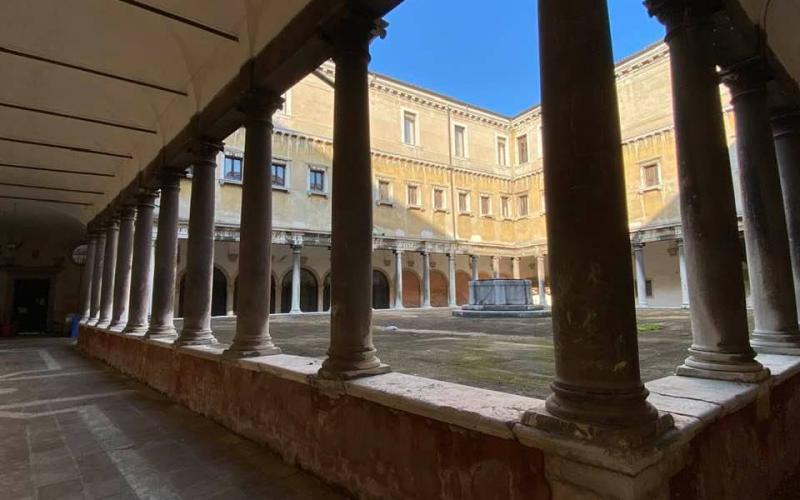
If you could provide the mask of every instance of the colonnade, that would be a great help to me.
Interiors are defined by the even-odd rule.
[[[683,232],[679,252],[684,302],[691,303],[692,347],[678,375],[756,382],[770,375],[756,360],[753,345],[761,351],[796,354],[799,346],[795,290],[800,289],[800,216],[800,117],[797,110],[772,111],[767,108],[764,65],[759,61],[723,66],[736,115],[746,243],[753,291],[756,326],[751,343],[748,329],[733,186],[724,132],[716,61],[711,50],[712,13],[678,0],[652,0],[645,3],[666,25],[671,58]],[[606,2],[549,2],[539,3],[545,188],[548,205],[548,256],[552,279],[555,376],[546,408],[552,418],[618,429],[656,429],[660,416],[649,403],[640,373],[619,118]],[[211,287],[214,244],[214,157],[221,145],[199,138],[192,146],[193,168],[184,325],[179,335],[172,324],[177,233],[177,174],[166,168],[160,180],[162,202],[154,264],[153,317],[147,330],[142,322],[147,244],[152,228],[152,216],[139,217],[134,231],[129,205],[92,227],[90,247],[91,283],[84,301],[88,324],[106,327],[133,321],[129,331],[144,332],[147,337],[173,337],[177,346],[215,343],[210,327]],[[373,211],[367,68],[374,21],[354,15],[344,19],[341,30],[328,34],[336,49],[333,169],[349,173],[333,179],[332,200],[331,297],[330,345],[319,375],[328,378],[352,378],[386,372],[372,340],[372,295]],[[239,310],[235,337],[225,356],[240,357],[278,353],[269,335],[271,208],[271,114],[281,100],[266,89],[253,89],[240,101],[247,137],[243,180]],[[638,296],[646,302],[642,247],[634,247]],[[423,251],[423,305],[430,306],[430,254]],[[402,307],[402,248],[395,251],[397,298],[396,307]],[[455,255],[448,255],[449,303],[455,303]],[[293,281],[299,281],[300,250],[293,249]],[[544,257],[537,258],[540,294],[544,295]],[[477,256],[472,255],[472,278],[478,279]],[[492,259],[493,276],[499,276],[499,258]],[[292,298],[292,311],[299,310],[299,295]],[[512,273],[519,274],[519,260],[512,260]],[[149,206],[147,200],[136,206],[140,212]],[[130,303],[114,308],[116,299]],[[130,282],[135,292],[126,295]]]

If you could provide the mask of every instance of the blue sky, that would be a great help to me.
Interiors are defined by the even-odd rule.
[[[405,0],[385,19],[390,23],[387,39],[373,41],[371,70],[409,82],[500,113],[514,115],[539,101],[537,0],[497,0],[491,3],[484,0]],[[663,38],[663,28],[656,20],[650,18],[639,0],[608,0],[610,14],[614,55],[617,61]]]

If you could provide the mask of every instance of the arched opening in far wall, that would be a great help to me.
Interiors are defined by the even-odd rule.
[[[227,279],[222,271],[215,267],[213,272],[212,299],[211,316],[225,316],[227,312]],[[186,278],[184,274],[180,281],[179,288],[177,317],[184,317],[184,303],[186,290],[185,285]],[[236,299],[236,295],[234,295],[234,300]]]
[[[456,272],[456,305],[462,305],[468,303],[469,295],[469,282],[471,278],[469,273],[460,270]]]
[[[446,275],[442,272],[438,270],[431,270],[430,278],[431,296],[431,305],[434,307],[446,307],[448,304],[448,280]]]
[[[300,308],[302,312],[312,312],[318,310],[318,283],[317,279],[312,272],[302,267],[300,274]],[[284,277],[282,281],[281,296],[281,313],[287,313],[291,311],[292,295],[292,273],[290,270]]]
[[[373,270],[373,279],[372,283],[373,299],[373,309],[388,309],[390,306],[390,296],[389,281],[385,274],[378,270]]]
[[[402,273],[403,301],[403,306],[409,308],[421,307],[421,295],[420,280],[416,273],[405,268]]]

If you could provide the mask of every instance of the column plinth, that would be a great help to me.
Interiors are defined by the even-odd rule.
[[[390,370],[377,356],[372,337],[372,292],[373,204],[369,119],[369,85],[368,81],[369,41],[376,27],[376,21],[351,14],[343,19],[339,29],[332,33],[336,71],[334,99],[333,170],[341,173],[333,177],[332,208],[331,292],[331,337],[328,355],[319,372],[319,377],[343,379],[382,373]]]
[[[102,227],[97,228],[95,251],[94,267],[92,275],[91,298],[91,304],[90,317],[86,324],[91,326],[95,326],[99,320],[102,296],[102,281],[105,265],[104,266],[107,231]]]
[[[103,262],[103,273],[99,317],[95,327],[100,328],[108,328],[111,322],[113,309],[113,298],[115,286],[115,274],[120,224],[119,216],[115,216],[109,221],[106,233],[105,256]]]
[[[179,336],[175,342],[175,346],[213,344],[217,342],[211,330],[211,317],[214,251],[215,176],[216,156],[223,146],[219,143],[197,140],[190,149],[194,157],[189,227],[189,236],[187,241],[184,308],[184,324]]]
[[[768,111],[766,85],[769,75],[766,61],[755,58],[724,69],[723,81],[730,89],[735,116],[738,158],[743,210],[744,232],[755,325],[752,335],[751,345],[759,352],[783,354],[800,354],[800,338],[787,230],[778,167]]]
[[[160,174],[160,197],[157,232],[153,269],[153,280],[151,314],[150,324],[145,335],[146,338],[174,339],[178,336],[173,322],[174,312],[174,303],[176,280],[180,179],[183,174],[174,170],[165,169]]]
[[[268,92],[250,92],[240,104],[240,110],[246,114],[245,127],[246,131],[244,165],[243,169],[238,290],[238,301],[236,331],[232,344],[223,354],[227,357],[238,358],[278,354],[282,351],[275,346],[269,333],[269,310],[271,287],[272,211],[272,125],[271,116],[283,100]]]
[[[128,320],[133,250],[134,225],[136,216],[136,207],[131,205],[123,208],[121,212],[120,229],[118,243],[118,252],[115,270],[115,280],[112,318],[109,328],[118,331],[123,330]]]
[[[780,109],[773,112],[771,119],[772,128],[780,179],[792,265],[795,296],[798,318],[800,318],[800,109]]]
[[[80,324],[86,324],[91,319],[92,290],[93,275],[94,269],[95,252],[97,241],[97,235],[92,231],[87,242],[86,259],[84,264],[81,287],[81,313]]]
[[[152,285],[151,280],[153,213],[157,193],[151,190],[139,192],[137,203],[137,215],[134,232],[133,255],[131,272],[130,303],[128,321],[123,331],[127,334],[145,334],[148,328],[148,295]]]
[[[423,297],[422,304],[422,308],[431,308],[431,295],[430,272],[430,254],[427,252],[422,252],[423,281],[422,286]]]
[[[680,375],[757,383],[770,375],[756,360],[749,341],[738,230],[730,165],[725,135],[716,63],[712,54],[713,34],[712,13],[707,4],[668,0],[649,0],[644,3],[651,13],[667,26],[666,42],[669,46],[680,188],[680,206],[691,314],[693,341],[688,358],[676,371]]]
[[[575,436],[578,430],[594,442],[636,447],[672,425],[670,414],[660,414],[646,400],[648,395],[640,376],[629,235],[619,119],[607,5],[603,0],[592,2],[539,2],[545,192],[547,201],[549,266],[552,279],[552,307],[555,375],[544,410],[528,411],[522,421],[547,431]]]

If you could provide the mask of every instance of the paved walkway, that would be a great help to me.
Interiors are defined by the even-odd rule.
[[[157,393],[76,352],[66,339],[2,339],[0,343],[0,497],[5,500],[28,499],[220,499],[339,499],[344,497],[309,474],[288,465],[268,450],[233,434],[211,421],[167,400]]]

